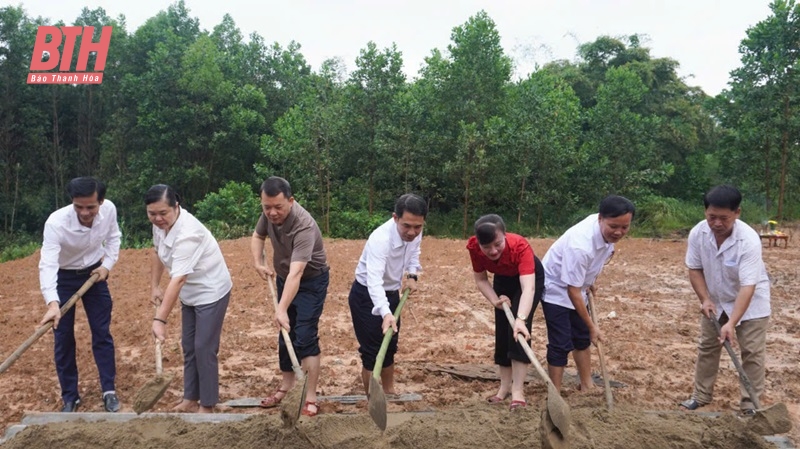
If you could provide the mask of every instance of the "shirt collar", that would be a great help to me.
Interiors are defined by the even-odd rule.
[[[399,231],[397,227],[397,224],[394,219],[391,219],[390,229],[391,227],[390,236],[390,243],[392,248],[399,248],[407,244],[402,239],[400,235]]]
[[[610,245],[614,245],[605,241],[600,228],[599,219],[599,214],[593,225],[593,236],[592,240],[595,248],[598,250],[607,248]]]
[[[181,228],[184,222],[183,218],[186,212],[181,206],[179,209],[179,214],[175,222],[169,232],[165,234],[164,240],[164,244],[171,247],[174,243]]]
[[[68,226],[71,231],[81,231],[90,230],[91,228],[85,226],[80,223],[77,213],[70,204],[70,212],[68,215]],[[98,209],[98,214],[93,218],[92,227],[98,226],[102,224],[104,216],[103,212],[102,203]]]
[[[293,201],[290,211],[283,223],[280,225],[273,225],[278,229],[282,229],[287,228],[285,229],[290,229],[295,220],[297,215],[297,211],[296,208],[298,205],[297,201]]]

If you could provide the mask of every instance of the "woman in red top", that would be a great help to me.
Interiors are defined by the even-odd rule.
[[[530,245],[524,237],[513,233],[506,233],[504,223],[501,217],[495,214],[481,216],[475,223],[475,235],[469,239],[467,246],[472,264],[474,278],[479,290],[495,309],[495,363],[499,365],[500,385],[498,392],[486,400],[491,403],[501,403],[511,393],[511,410],[527,405],[523,389],[529,361],[521,346],[516,340],[517,334],[522,334],[529,340],[533,314],[541,298],[544,288],[544,271],[540,261],[534,254]],[[503,302],[508,303],[516,317],[513,330],[509,324],[502,307]],[[489,281],[487,272],[494,273],[493,286]]]

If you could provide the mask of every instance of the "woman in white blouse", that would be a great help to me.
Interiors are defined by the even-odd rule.
[[[231,277],[218,244],[208,229],[186,210],[180,207],[180,199],[174,189],[167,185],[159,184],[151,187],[144,196],[148,218],[153,225],[153,236],[155,251],[151,259],[151,285],[153,302],[158,305],[152,327],[154,337],[163,342],[166,337],[166,328],[171,310],[180,299],[181,306],[181,337],[184,360],[184,392],[182,401],[174,407],[173,411],[211,413],[219,398],[218,355],[221,331],[230,296],[232,285]],[[170,281],[163,293],[159,283],[165,268],[169,271]]]

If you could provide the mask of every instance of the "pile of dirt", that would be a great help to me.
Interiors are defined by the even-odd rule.
[[[473,403],[436,412],[415,414],[403,422],[390,427],[383,435],[366,414],[329,414],[310,420],[303,418],[296,429],[284,429],[276,415],[258,414],[243,422],[212,424],[190,424],[176,418],[137,419],[124,423],[49,424],[45,426],[31,426],[4,445],[3,449],[48,449],[52,447],[81,449],[89,447],[123,447],[127,449],[166,447],[173,449],[195,449],[199,447],[225,447],[231,449],[304,447],[317,448],[357,449],[370,448],[382,449],[511,448],[541,448],[538,424],[540,409],[534,406],[512,413],[500,407],[479,403]],[[731,413],[715,419],[692,414],[648,413],[625,407],[616,409],[611,413],[602,408],[587,406],[573,409],[570,441],[572,449],[607,448],[632,449],[670,448],[675,449],[756,449],[773,447],[759,436],[744,429],[741,419]]]

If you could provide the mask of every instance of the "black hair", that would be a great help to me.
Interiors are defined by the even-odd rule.
[[[630,213],[632,218],[635,214],[635,206],[631,201],[624,197],[616,195],[609,195],[600,202],[599,209],[599,216],[603,218],[615,218]]]
[[[480,217],[475,223],[474,227],[475,235],[480,245],[486,245],[492,243],[495,239],[498,231],[504,234],[506,230],[504,221],[498,214],[489,214]]]
[[[721,185],[714,187],[705,194],[703,199],[705,209],[711,206],[728,209],[732,211],[735,211],[739,209],[742,199],[742,195],[738,189],[730,185]]]
[[[165,184],[157,184],[150,187],[144,196],[145,206],[162,200],[168,205],[173,208],[179,205],[181,199],[178,193],[171,187]]]
[[[78,177],[71,180],[67,185],[67,191],[71,199],[90,197],[96,192],[98,201],[103,202],[106,192],[106,187],[104,183],[92,177]]]
[[[401,196],[396,200],[394,211],[397,217],[402,217],[406,211],[414,215],[423,216],[421,217],[426,218],[428,211],[427,203],[419,195],[409,193]]]
[[[264,181],[261,186],[260,191],[267,195],[269,197],[274,197],[282,193],[286,199],[292,198],[292,191],[289,182],[284,178],[276,176],[271,176]]]

